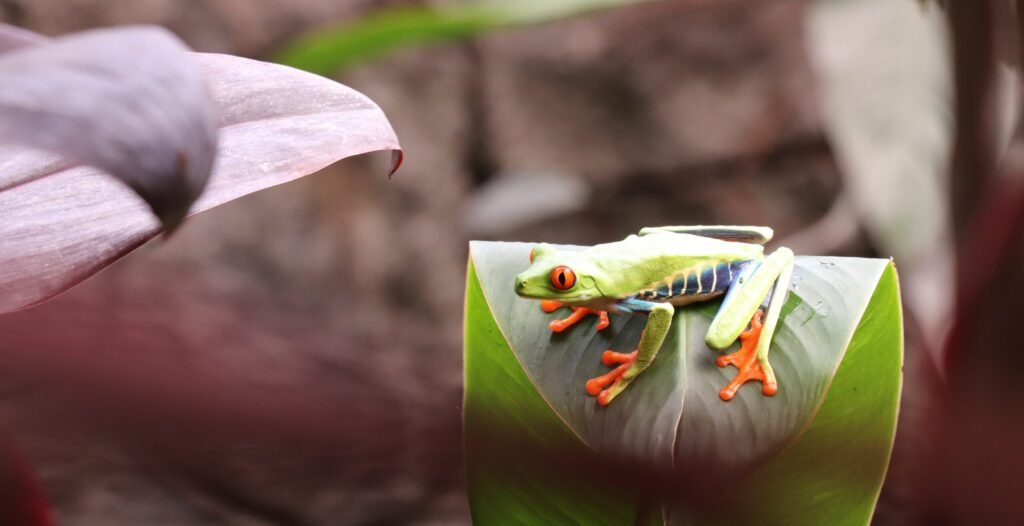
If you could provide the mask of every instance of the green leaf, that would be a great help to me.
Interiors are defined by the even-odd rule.
[[[567,429],[533,387],[513,355],[488,308],[471,262],[467,285],[465,381],[464,413],[467,465],[474,524],[589,524],[605,522],[627,523],[635,504],[628,499],[617,499],[613,490],[599,480],[595,484],[571,470],[549,473],[550,461],[560,465],[569,457],[592,457],[580,441]],[[506,457],[502,451],[517,451],[516,457]]]
[[[530,244],[476,242],[472,243],[466,307],[466,446],[473,518],[523,517],[522,523],[622,524],[667,518],[674,524],[748,520],[759,523],[864,523],[870,518],[891,451],[899,397],[902,338],[898,288],[892,263],[886,260],[800,257],[770,356],[781,385],[777,397],[763,397],[758,386],[744,386],[732,402],[721,402],[718,391],[736,371],[714,367],[715,354],[703,344],[704,333],[718,306],[717,302],[677,309],[672,331],[652,366],[606,409],[583,391],[584,380],[606,372],[599,355],[604,349],[632,350],[646,321],[643,317],[614,316],[611,329],[598,333],[590,319],[562,334],[549,333],[547,322],[566,313],[544,314],[536,303],[514,295],[513,276],[527,266]]]
[[[437,9],[419,7],[397,8],[384,11],[354,22],[305,35],[290,45],[276,57],[276,61],[302,69],[326,75],[338,72],[362,60],[373,58],[402,47],[467,38],[477,34],[501,28],[543,23],[602,9],[638,2],[642,0],[517,0],[516,2],[498,1],[479,1]]]

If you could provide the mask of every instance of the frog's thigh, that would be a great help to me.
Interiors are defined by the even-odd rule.
[[[733,282],[718,312],[710,325],[706,337],[706,344],[715,349],[724,349],[731,345],[746,327],[754,313],[760,306],[771,290],[780,274],[792,265],[793,255],[789,249],[781,248],[764,259],[758,266],[756,261]]]
[[[772,296],[765,319],[760,340],[757,349],[757,356],[765,363],[776,328],[788,291],[792,276],[794,255],[790,249],[782,247],[775,252],[783,263],[782,267],[775,281],[775,291]],[[770,366],[766,372],[772,377]]]

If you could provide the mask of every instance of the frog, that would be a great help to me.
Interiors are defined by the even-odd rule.
[[[795,256],[791,250],[781,246],[766,256],[764,246],[775,234],[768,226],[716,226],[675,226],[647,227],[621,241],[587,247],[558,249],[547,243],[533,245],[528,268],[515,276],[515,291],[522,299],[539,300],[541,309],[549,314],[566,307],[573,311],[567,318],[551,320],[548,329],[559,334],[591,315],[597,315],[596,331],[604,331],[611,325],[609,314],[647,315],[647,321],[634,351],[627,353],[605,350],[600,361],[612,371],[588,380],[584,390],[602,406],[608,406],[652,364],[670,329],[676,308],[721,298],[721,303],[706,332],[705,342],[710,349],[726,351],[739,339],[739,350],[717,357],[715,364],[720,367],[733,366],[738,370],[732,380],[718,391],[720,400],[730,402],[746,382],[760,381],[764,397],[778,393],[778,382],[768,357],[792,277]]]

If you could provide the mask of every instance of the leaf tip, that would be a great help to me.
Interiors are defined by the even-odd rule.
[[[399,149],[393,149],[391,155],[391,167],[387,178],[392,179],[394,175],[402,165],[404,161],[404,154],[403,150]]]

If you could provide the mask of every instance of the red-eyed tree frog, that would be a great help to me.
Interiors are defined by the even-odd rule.
[[[562,332],[591,313],[599,315],[598,331],[609,327],[608,313],[648,314],[648,320],[637,347],[632,353],[603,352],[602,362],[615,370],[586,382],[586,392],[606,406],[652,363],[673,321],[674,307],[725,296],[705,336],[707,346],[723,351],[739,338],[742,346],[737,352],[717,358],[718,367],[735,366],[739,373],[718,393],[723,401],[731,400],[746,381],[760,380],[763,395],[774,396],[779,388],[767,355],[792,276],[793,252],[782,247],[765,257],[762,245],[773,237],[771,228],[743,226],[677,226],[645,228],[624,240],[576,250],[556,250],[548,244],[535,245],[530,255],[530,267],[515,278],[515,290],[520,297],[543,300],[541,306],[548,313],[564,306],[573,308],[570,317],[550,322],[551,331]]]

